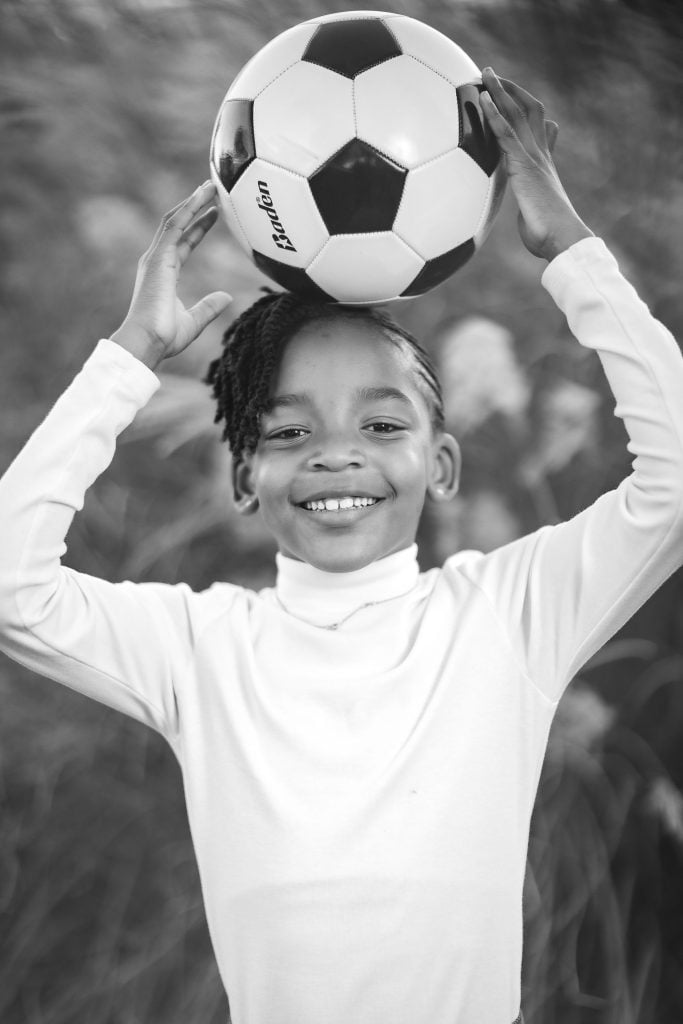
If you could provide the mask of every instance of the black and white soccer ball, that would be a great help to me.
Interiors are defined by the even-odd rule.
[[[330,301],[363,305],[413,297],[427,292],[458,270],[480,247],[498,210],[506,182],[501,150],[480,109],[481,73],[469,56],[445,35],[417,20],[391,12],[355,11],[313,18],[276,36],[245,65],[230,87],[218,113],[211,142],[211,172],[228,226],[257,266],[285,289]]]

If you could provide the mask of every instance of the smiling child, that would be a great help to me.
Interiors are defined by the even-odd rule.
[[[91,483],[110,465],[118,435],[159,387],[158,363],[186,348],[230,302],[225,293],[211,293],[188,311],[176,296],[178,273],[216,219],[214,187],[208,182],[166,216],[140,264],[130,309],[119,331],[101,342],[0,480],[0,646],[10,657],[154,727],[168,740],[180,763],[210,932],[235,1024],[505,1024],[521,1019],[522,897],[530,819],[550,727],[560,696],[577,671],[683,561],[683,360],[673,339],[625,281],[607,247],[580,221],[559,180],[551,154],[557,131],[537,99],[486,69],[482,106],[504,153],[524,245],[548,264],[541,279],[581,344],[598,352],[627,430],[634,470],[617,488],[566,523],[542,528],[486,555],[460,551],[435,570],[419,573],[415,535],[425,500],[446,502],[457,493],[461,463],[457,441],[444,431],[441,388],[426,351],[383,311],[320,304],[286,293],[264,295],[229,328],[207,375],[233,456],[233,486],[239,511],[260,513],[278,543],[276,586],[257,592],[219,580],[200,594],[183,584],[110,583],[61,566],[65,537]]]

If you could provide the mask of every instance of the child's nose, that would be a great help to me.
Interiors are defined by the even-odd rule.
[[[358,444],[358,438],[351,439],[339,434],[331,434],[322,440],[316,451],[310,456],[309,463],[311,469],[327,469],[333,471],[343,470],[348,467],[360,467],[365,465],[366,459],[362,449]]]

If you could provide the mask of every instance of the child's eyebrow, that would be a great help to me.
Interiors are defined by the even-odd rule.
[[[400,390],[391,386],[365,386],[357,390],[356,395],[359,400],[363,402],[379,401],[389,399],[395,399],[412,408],[414,404],[408,396]],[[264,408],[264,412],[269,413],[280,407],[289,407],[297,405],[313,405],[314,401],[308,392],[288,393],[275,395],[268,399]]]
[[[376,386],[374,387],[365,387],[358,390],[358,397],[364,401],[377,401],[387,399],[395,399],[413,408],[414,404],[411,400],[405,393],[398,389],[390,386]]]
[[[298,393],[281,394],[270,397],[266,402],[264,406],[264,412],[269,413],[280,407],[288,407],[296,405],[312,405],[310,397],[306,392]]]

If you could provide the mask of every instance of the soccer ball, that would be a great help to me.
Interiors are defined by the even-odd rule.
[[[480,248],[498,209],[506,183],[499,146],[481,111],[479,99],[482,88],[480,70],[464,51],[444,35],[418,20],[392,13],[356,11],[315,18],[290,28],[270,41],[241,69],[222,102],[213,131],[210,159],[211,172],[229,228],[257,266],[283,288],[327,301],[364,305],[423,295],[458,270]]]

